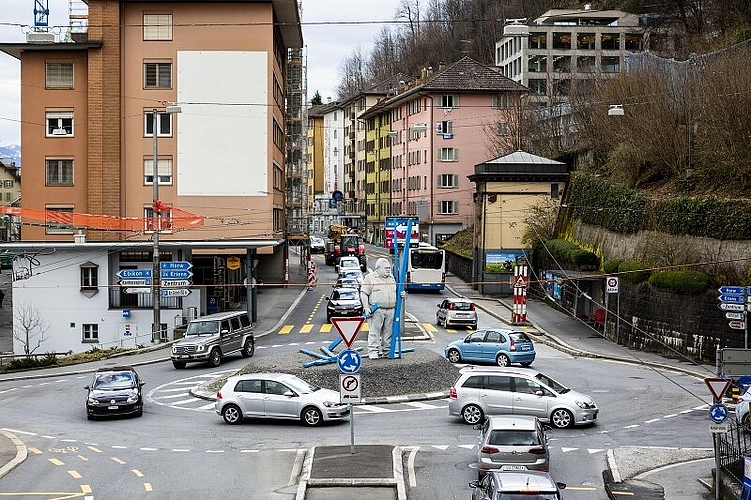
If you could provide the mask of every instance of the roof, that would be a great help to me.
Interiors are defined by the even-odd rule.
[[[468,176],[471,182],[484,181],[560,181],[568,179],[568,167],[565,163],[535,155],[519,150],[519,151],[489,160],[474,166],[474,173]]]
[[[220,320],[235,316],[239,314],[247,314],[247,311],[241,310],[237,310],[235,311],[226,311],[197,317],[190,322],[194,322]]]
[[[510,427],[525,430],[535,430],[538,418],[534,416],[516,415],[518,416],[504,415],[492,415],[488,417],[490,429],[506,429]]]
[[[467,92],[472,91],[494,92],[503,91],[510,91],[529,92],[528,88],[508,78],[497,71],[476,61],[469,57],[464,57],[431,77],[423,83],[414,88],[426,91],[441,91],[450,90]]]
[[[489,471],[488,473],[493,474],[501,486],[501,491],[520,490],[538,490],[544,492],[554,492],[558,491],[558,487],[552,477],[546,472],[531,471],[523,472],[501,471]]]
[[[84,43],[74,42],[33,43],[0,43],[0,51],[5,53],[20,60],[22,52],[41,51],[53,51],[57,52],[72,51],[87,51],[90,49],[99,49],[104,44],[100,41],[89,41]]]

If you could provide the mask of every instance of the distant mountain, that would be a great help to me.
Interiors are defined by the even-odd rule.
[[[0,146],[0,161],[9,166],[14,165],[20,168],[21,166],[21,154],[20,145],[10,145],[8,146]]]

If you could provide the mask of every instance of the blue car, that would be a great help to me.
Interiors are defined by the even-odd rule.
[[[467,362],[491,362],[503,367],[516,363],[526,367],[532,363],[536,355],[533,342],[525,332],[519,330],[491,328],[479,330],[468,335],[464,339],[453,341],[445,347],[444,354],[451,363]]]

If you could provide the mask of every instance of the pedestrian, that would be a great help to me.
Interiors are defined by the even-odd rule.
[[[361,300],[365,316],[367,317],[369,330],[368,339],[368,354],[370,359],[376,359],[385,355],[385,351],[390,349],[396,301],[396,283],[391,271],[391,266],[388,260],[384,258],[379,258],[376,263],[375,271],[368,274],[364,279],[360,290]]]

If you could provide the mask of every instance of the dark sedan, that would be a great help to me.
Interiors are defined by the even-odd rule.
[[[143,412],[143,397],[142,388],[145,383],[140,378],[134,369],[128,366],[116,366],[114,367],[100,369],[95,372],[92,382],[84,387],[88,392],[86,402],[87,416],[89,420],[104,416],[127,415],[141,416]]]
[[[355,288],[343,287],[333,289],[331,294],[327,299],[327,306],[326,310],[327,316],[327,321],[330,322],[332,317],[337,317],[360,316],[364,313],[360,297],[359,290]]]

